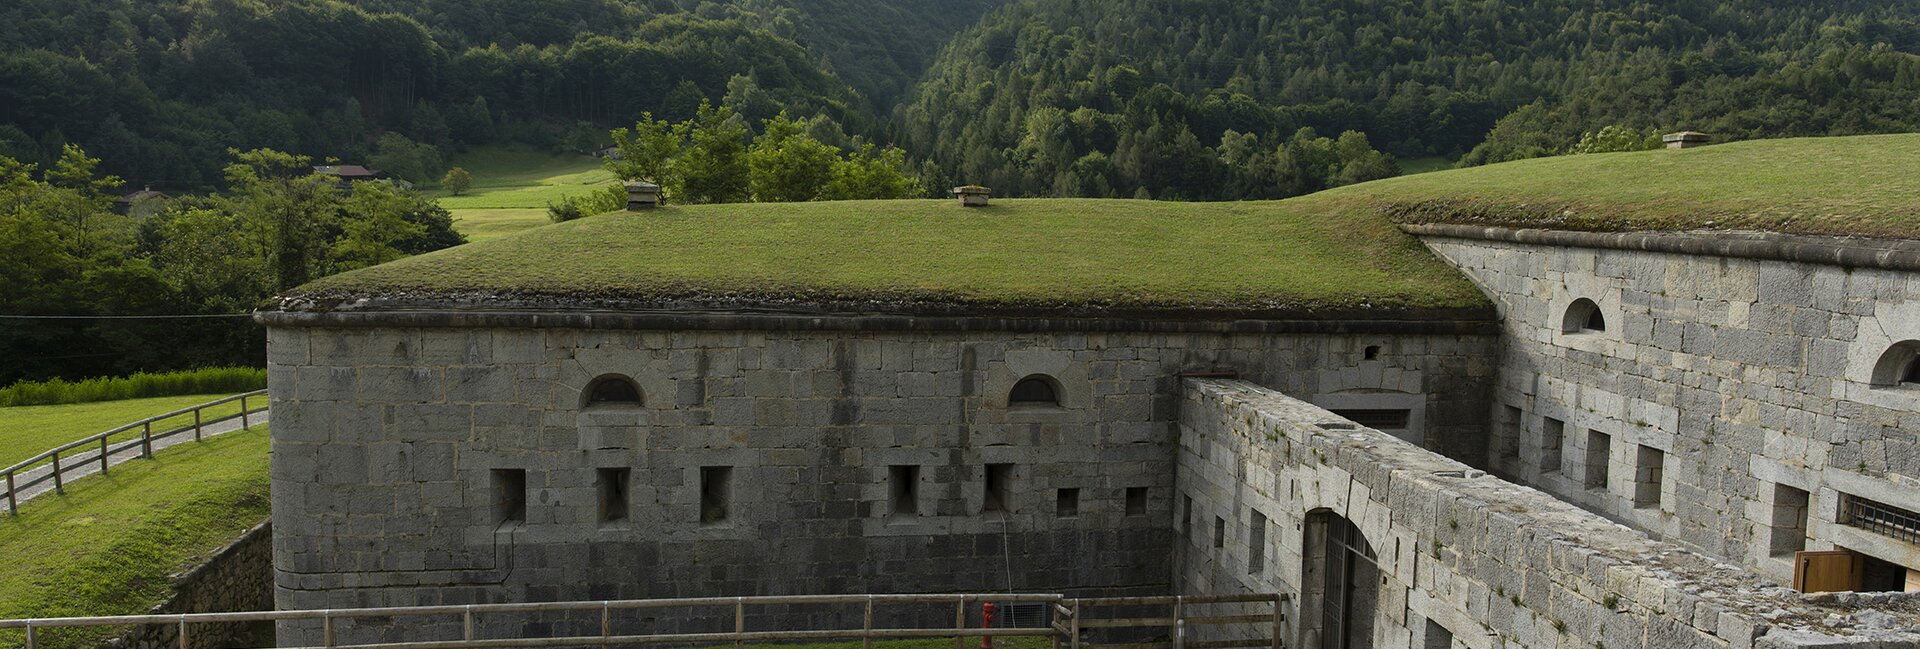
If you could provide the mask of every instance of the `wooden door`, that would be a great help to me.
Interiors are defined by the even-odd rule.
[[[1858,589],[1860,564],[1854,552],[1844,550],[1830,551],[1803,551],[1795,554],[1794,588],[1804,593],[1852,591]]]

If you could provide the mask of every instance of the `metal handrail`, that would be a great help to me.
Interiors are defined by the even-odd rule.
[[[99,447],[92,455],[82,454],[67,466],[83,466],[99,462],[102,474],[109,470],[112,454],[140,446],[143,458],[152,458],[152,442],[192,430],[196,441],[201,440],[204,426],[237,419],[242,420],[242,430],[251,429],[250,416],[268,410],[267,405],[251,410],[246,403],[248,399],[266,396],[268,391],[263,389],[222,398],[210,402],[143,419],[51,449],[0,471],[5,480],[6,503],[9,515],[17,515],[19,490],[52,480],[56,493],[64,493],[64,480],[60,454],[82,447]],[[156,434],[152,429],[152,424],[188,414],[194,415],[194,424]],[[201,415],[204,410],[236,401],[240,403],[240,413],[205,421]],[[47,474],[22,484],[17,481],[17,474],[49,460],[52,468]],[[142,430],[139,438],[121,442],[116,446],[110,442],[110,437],[136,429]]]

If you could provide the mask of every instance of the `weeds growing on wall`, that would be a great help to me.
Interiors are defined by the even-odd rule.
[[[140,373],[125,377],[104,377],[71,382],[59,379],[42,382],[20,382],[0,390],[0,407],[81,403],[141,398],[201,394],[238,393],[261,389],[266,386],[266,374],[263,369],[240,367],[220,367],[164,373]]]

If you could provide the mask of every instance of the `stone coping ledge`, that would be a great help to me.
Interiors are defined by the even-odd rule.
[[[1303,319],[1193,319],[1105,317],[931,316],[876,314],[828,314],[662,311],[613,311],[424,309],[314,312],[262,310],[255,313],[255,320],[269,327],[353,328],[358,327],[438,328],[535,328],[625,330],[873,331],[1026,332],[1292,334],[1498,335],[1498,322],[1479,312],[1437,312],[1400,317]]]
[[[1799,235],[1764,232],[1714,231],[1656,232],[1622,232],[1618,233],[1514,228],[1450,224],[1401,224],[1400,229],[1415,236],[1483,240],[1528,244],[1641,251],[1809,263],[1854,268],[1868,268],[1920,272],[1920,241],[1913,240]]]

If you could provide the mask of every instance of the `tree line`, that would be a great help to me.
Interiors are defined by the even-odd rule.
[[[1192,0],[1176,3],[1141,0],[1035,0],[1009,5],[957,37],[894,116],[902,145],[935,161],[948,176],[1025,194],[1176,196],[1186,198],[1246,198],[1294,191],[1262,182],[1249,186],[1238,168],[1251,133],[1270,157],[1303,126],[1324,133],[1363,132],[1380,151],[1403,159],[1437,157],[1473,165],[1568,152],[1585,135],[1613,125],[1640,131],[1703,130],[1725,139],[1920,130],[1911,98],[1920,93],[1920,5],[1849,0],[1815,3],[1713,0],[1548,0],[1520,3],[1473,0]],[[1222,168],[1236,187],[1211,186],[1197,180]]]
[[[259,365],[264,353],[263,332],[245,315],[279,292],[318,277],[463,243],[446,211],[418,194],[383,182],[344,183],[313,171],[310,158],[270,150],[232,151],[224,173],[229,188],[223,193],[179,197],[151,206],[115,209],[122,180],[100,171],[100,161],[77,146],[68,144],[55,164],[45,167],[0,156],[0,312],[14,317],[0,331],[0,386],[21,380],[68,379],[223,365]]]

